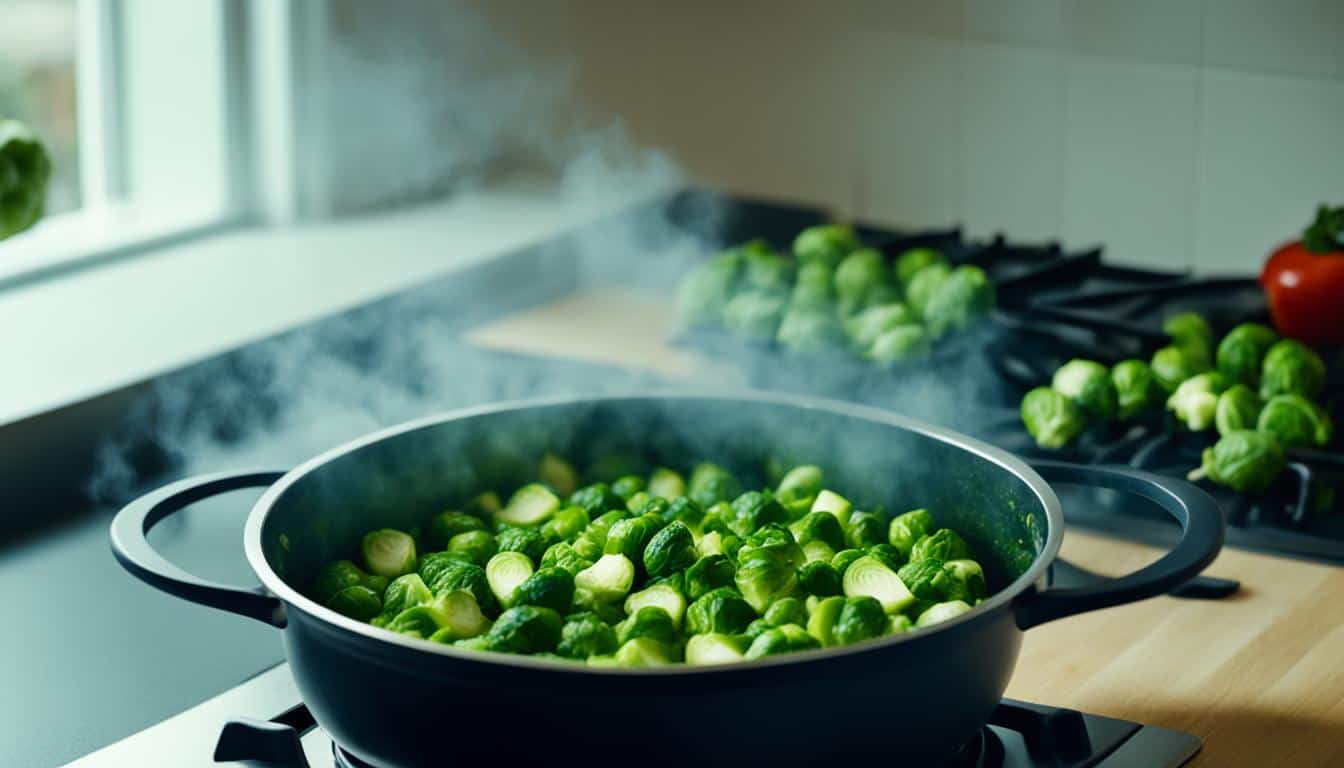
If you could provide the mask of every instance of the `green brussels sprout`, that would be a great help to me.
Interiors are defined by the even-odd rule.
[[[348,560],[341,560],[329,563],[321,568],[316,575],[309,591],[315,601],[326,605],[337,593],[347,588],[359,586],[366,588],[380,596],[386,589],[388,578],[367,573],[354,563]]]
[[[954,600],[935,604],[919,614],[914,626],[920,628],[930,626],[953,618],[971,610],[971,606],[962,600]]]
[[[572,542],[582,534],[590,524],[590,517],[588,513],[583,507],[575,506],[566,506],[555,513],[551,518],[542,525],[538,539],[539,545],[543,553],[547,542],[562,541],[568,541]],[[512,529],[516,530],[532,530],[530,529]]]
[[[688,527],[680,521],[674,521],[652,536],[643,552],[643,563],[648,574],[652,577],[662,577],[689,567],[697,561],[697,555],[693,535]]]
[[[626,508],[624,499],[617,494],[605,483],[598,482],[581,488],[570,495],[566,503],[570,506],[577,506],[583,508],[588,514],[591,519],[596,519],[611,511],[622,511]]]
[[[744,338],[765,341],[775,337],[786,308],[785,300],[779,296],[756,291],[750,291],[739,294],[729,301],[724,311],[724,327],[733,334]]]
[[[575,612],[592,613],[596,615],[607,624],[614,627],[626,618],[626,613],[623,609],[622,601],[616,600],[597,599],[592,592],[576,586],[573,604]]]
[[[641,637],[647,637],[669,645],[679,645],[680,638],[677,628],[670,615],[660,607],[653,605],[648,605],[641,608],[616,627],[618,642],[623,645],[633,639]]]
[[[380,529],[366,534],[361,541],[361,551],[364,569],[370,573],[391,579],[415,570],[416,562],[416,549],[414,539],[407,533],[392,529]]]
[[[935,559],[923,559],[910,562],[900,568],[897,574],[913,595],[920,600],[932,603],[941,600],[950,588],[949,576],[945,571],[943,560]]]
[[[1258,430],[1271,433],[1276,437],[1280,445],[1286,448],[1297,447],[1323,447],[1330,443],[1333,432],[1333,424],[1328,414],[1318,405],[1300,395],[1290,394],[1280,394],[1270,398],[1259,415],[1256,424]]]
[[[763,618],[758,618],[749,623],[746,628],[741,634],[744,639],[749,642],[772,628]]]
[[[475,530],[457,534],[449,542],[445,553],[466,561],[483,567],[498,550],[495,537],[487,531],[481,530]]]
[[[769,523],[762,526],[745,539],[738,552],[739,559],[755,551],[765,551],[785,557],[795,567],[803,563],[803,555],[792,534],[786,527],[779,523]]]
[[[649,606],[657,607],[663,611],[671,618],[673,625],[679,628],[687,609],[687,603],[681,591],[669,581],[653,584],[640,591],[633,593],[626,598],[624,605],[625,612],[632,616],[636,614],[642,609]]]
[[[370,588],[360,585],[353,585],[341,589],[324,602],[325,606],[345,616],[361,621],[368,621],[379,615],[382,609],[382,601],[378,594]]]
[[[883,606],[878,600],[868,596],[851,596],[846,598],[831,629],[834,645],[847,645],[878,637],[884,634],[888,625],[887,616]]]
[[[875,514],[864,512],[856,512],[851,515],[848,523],[844,528],[846,544],[851,548],[864,549],[883,541],[885,527],[882,520]]]
[[[802,546],[804,558],[804,563],[808,563],[818,561],[828,562],[835,556],[835,549],[825,542],[820,540],[812,540]]]
[[[734,533],[745,538],[764,525],[775,523],[786,523],[790,520],[788,513],[769,491],[747,491],[732,501],[734,517],[729,526]]]
[[[1221,437],[1215,445],[1203,451],[1201,467],[1192,472],[1189,479],[1196,480],[1206,476],[1213,482],[1243,493],[1260,493],[1266,489],[1287,465],[1283,449],[1272,433],[1253,430],[1234,430]]]
[[[915,597],[897,574],[878,559],[869,555],[865,555],[854,561],[846,570],[842,578],[842,590],[847,597],[872,597],[881,604],[882,609],[890,613],[897,613],[915,601]]]
[[[665,510],[661,512],[661,517],[664,524],[669,524],[673,522],[680,522],[693,530],[698,530],[705,513],[701,506],[687,496],[678,496],[670,501]]]
[[[931,515],[927,509],[920,508],[904,513],[893,518],[888,528],[888,543],[899,551],[903,560],[909,560],[915,543],[935,530],[935,526]]]
[[[794,264],[773,251],[765,240],[757,239],[739,246],[744,258],[745,271],[742,276],[744,287],[749,290],[757,290],[777,295],[789,290],[794,278]]]
[[[566,497],[573,493],[578,487],[578,473],[567,461],[551,453],[547,453],[543,456],[538,469],[538,477],[542,483],[550,487],[559,497]]]
[[[801,587],[807,594],[822,597],[828,597],[842,594],[841,579],[841,574],[831,563],[817,560],[805,564],[799,571],[799,583]]]
[[[498,603],[505,608],[511,607],[514,603],[515,590],[535,573],[531,559],[519,552],[513,551],[503,551],[490,558],[485,568],[487,583]]]
[[[464,589],[471,592],[482,609],[491,615],[497,610],[498,606],[483,568],[474,564],[457,559],[446,553],[432,553],[422,558],[417,572],[432,592],[437,596],[449,591]]]
[[[924,306],[922,316],[931,336],[937,338],[949,331],[965,330],[975,320],[987,314],[995,305],[995,294],[993,286],[982,269],[972,265],[961,265],[952,270],[950,274],[935,287]]]
[[[842,576],[852,563],[865,555],[864,551],[859,549],[846,549],[836,553],[830,562],[837,572]]]
[[[573,600],[575,588],[575,577],[563,569],[552,567],[538,570],[517,586],[513,594],[512,605],[530,605],[550,608],[561,613],[567,612]]]
[[[1235,430],[1246,429],[1254,429],[1263,404],[1256,393],[1244,384],[1238,383],[1223,392],[1218,398],[1214,419],[1215,427],[1221,436]]]
[[[1218,397],[1228,386],[1227,380],[1217,371],[1209,371],[1192,377],[1181,383],[1167,401],[1167,407],[1190,431],[1203,431],[1213,426]]]
[[[691,665],[704,666],[737,662],[743,660],[746,647],[737,636],[719,633],[697,634],[688,638],[685,649],[685,662]]]
[[[1310,399],[1316,398],[1322,390],[1325,382],[1326,367],[1320,356],[1307,346],[1290,339],[1283,339],[1273,344],[1265,355],[1261,370],[1260,395],[1267,400],[1278,394],[1295,394]]]
[[[534,564],[540,562],[546,551],[548,546],[543,534],[536,529],[530,528],[507,528],[499,533],[495,538],[498,552],[513,552],[521,554]]]
[[[732,506],[728,501],[716,503],[707,510],[701,522],[701,530],[706,533],[718,532],[724,536],[735,535],[730,524],[735,516]]]
[[[742,254],[735,249],[721,253],[693,270],[679,285],[676,298],[676,315],[678,328],[692,328],[719,325],[724,309],[734,293],[744,262]]]
[[[668,500],[658,497],[651,496],[647,491],[641,491],[632,496],[627,506],[630,512],[639,516],[652,516],[657,518],[660,526],[664,514],[670,506]]]
[[[926,559],[933,559],[946,562],[951,560],[974,559],[969,546],[954,530],[943,528],[917,541],[911,551],[910,560],[915,561]]]
[[[636,475],[626,475],[615,480],[611,485],[611,491],[627,501],[626,507],[629,508],[629,501],[637,494],[646,491],[646,481],[642,476]]]
[[[510,608],[500,615],[486,635],[486,645],[490,651],[524,654],[554,651],[559,643],[564,623],[559,613],[549,608],[528,605]]]
[[[463,512],[450,510],[443,512],[431,519],[426,529],[425,540],[426,547],[431,551],[442,550],[446,548],[450,540],[456,535],[472,531],[482,531],[486,529],[486,525],[480,518]]]
[[[437,597],[434,601],[412,608],[396,617],[387,627],[390,631],[403,631],[396,626],[406,620],[410,634],[441,643],[449,643],[459,640],[481,636],[491,628],[491,622],[483,613],[474,596],[466,590],[454,590]],[[407,616],[408,613],[422,613],[419,617]]]
[[[908,287],[915,275],[926,267],[933,264],[946,264],[946,257],[940,252],[934,249],[925,247],[916,247],[905,250],[897,257],[895,267],[895,275],[902,286]]]
[[[762,617],[769,624],[774,627],[780,627],[786,624],[793,624],[804,625],[807,620],[807,613],[803,601],[794,596],[780,598],[771,603]]]
[[[701,463],[693,469],[688,482],[688,496],[702,507],[708,509],[718,502],[731,500],[741,494],[741,486],[733,476],[721,467],[711,463]]]
[[[948,579],[944,587],[944,598],[948,600],[961,600],[972,604],[988,595],[987,584],[982,567],[975,560],[961,559],[950,561],[944,564],[944,571]]]
[[[901,361],[923,354],[928,351],[930,344],[929,335],[923,327],[916,325],[906,325],[893,328],[879,335],[868,350],[865,357],[882,366],[889,366]]]
[[[495,513],[502,509],[502,504],[497,494],[491,491],[486,491],[468,500],[463,509],[465,513],[478,518],[485,522],[493,521]]]
[[[775,337],[782,348],[790,353],[797,355],[813,355],[827,352],[842,346],[845,338],[843,326],[830,311],[790,309],[784,314]]]
[[[661,666],[675,663],[677,659],[675,650],[668,645],[650,637],[637,637],[621,645],[614,657],[615,666],[627,668],[643,668]],[[594,660],[590,657],[590,663]]]
[[[615,653],[618,647],[616,631],[596,614],[589,611],[566,616],[556,651],[562,657],[573,659],[585,659],[591,656]]]
[[[846,320],[845,327],[852,348],[859,353],[867,353],[879,337],[889,331],[902,326],[919,326],[919,320],[904,303],[888,303],[868,307]]]
[[[1185,380],[1211,369],[1208,358],[1201,357],[1184,348],[1173,345],[1156,350],[1150,361],[1150,367],[1157,382],[1165,393],[1172,393]]]
[[[888,616],[887,634],[900,634],[911,630],[915,626],[909,617],[903,614]]]
[[[797,586],[797,568],[802,559],[801,551],[795,544],[791,546],[776,545],[748,549],[745,545],[739,552],[735,583],[739,591],[751,607],[760,614],[776,598],[792,594]]]
[[[821,264],[833,269],[851,252],[859,247],[859,242],[852,229],[845,225],[835,224],[811,226],[798,234],[793,244],[793,252],[798,262],[803,265],[814,263]]]
[[[1163,330],[1172,339],[1174,346],[1178,347],[1190,354],[1201,359],[1207,363],[1213,360],[1214,347],[1213,343],[1214,335],[1212,329],[1203,317],[1193,312],[1183,312],[1169,317],[1164,321]]]
[[[1108,368],[1091,360],[1073,359],[1055,371],[1051,386],[1056,391],[1073,400],[1091,417],[1102,420],[1108,420],[1115,416],[1117,409],[1117,393]]]
[[[485,635],[454,641],[450,644],[459,649],[474,651],[490,651],[489,642]]]
[[[833,634],[833,628],[837,623],[846,601],[843,596],[832,596],[819,600],[810,611],[806,627],[808,633],[818,640],[822,646],[827,647],[837,644]],[[882,612],[879,604],[877,612]]]
[[[738,591],[730,587],[722,587],[710,591],[692,602],[686,612],[686,623],[688,631],[693,634],[718,633],[733,634],[742,633],[755,618],[757,614]]]
[[[641,516],[617,521],[609,530],[603,552],[607,554],[622,554],[634,562],[642,562],[645,548],[661,527],[661,518],[657,516],[639,515]]]
[[[495,513],[495,521],[514,526],[529,526],[542,524],[560,508],[560,499],[547,487],[539,483],[534,483],[522,487],[515,492],[504,507]]]
[[[830,311],[833,299],[832,283],[833,269],[825,264],[817,262],[800,264],[797,274],[797,280],[793,287],[789,304],[790,310]]]
[[[1111,370],[1111,381],[1116,394],[1117,409],[1116,416],[1122,420],[1130,419],[1161,404],[1162,391],[1150,366],[1144,360],[1128,359],[1116,364]]]
[[[820,643],[801,627],[793,624],[772,628],[756,636],[743,657],[748,660],[754,660],[768,656],[820,647]]]
[[[887,284],[890,279],[884,257],[880,252],[871,248],[862,248],[852,252],[844,258],[836,268],[834,275],[834,290],[841,314],[850,315],[868,305],[869,295],[880,286]]]
[[[635,565],[625,554],[605,554],[591,566],[575,574],[575,586],[585,590],[598,602],[615,602],[623,599],[630,591],[634,583],[635,575]]]
[[[799,544],[806,544],[813,541],[821,541],[827,544],[833,550],[839,550],[845,548],[845,532],[843,527],[835,516],[827,512],[810,512],[790,525],[789,529]]]
[[[594,539],[584,536],[580,536],[571,544],[574,554],[584,560],[590,562],[596,561],[605,552],[605,544],[598,544]]]
[[[43,215],[48,184],[51,176],[51,163],[45,147],[35,133],[24,124],[16,120],[0,119],[0,241],[32,227]]]
[[[905,294],[906,302],[916,316],[922,318],[926,317],[927,307],[938,288],[951,274],[952,268],[944,262],[935,262],[924,267],[915,272],[905,287]]]
[[[869,546],[864,549],[864,553],[877,558],[893,570],[898,570],[907,560],[898,548],[890,544],[883,542]]]
[[[1021,404],[1020,412],[1024,425],[1039,447],[1050,450],[1060,449],[1077,437],[1087,425],[1085,412],[1071,399],[1049,387],[1038,387],[1026,393]]]
[[[687,597],[693,601],[715,589],[733,585],[736,568],[727,556],[721,553],[704,555],[686,570],[683,584]]]
[[[383,596],[382,612],[369,621],[372,625],[382,627],[403,611],[414,606],[430,602],[434,599],[433,593],[418,574],[410,573],[392,580]]]
[[[1262,363],[1267,351],[1279,338],[1277,334],[1267,326],[1256,323],[1244,323],[1232,329],[1219,343],[1216,352],[1216,368],[1229,379],[1253,387],[1259,384]]]
[[[852,513],[852,505],[847,499],[832,491],[823,489],[818,495],[811,508],[810,512],[826,512],[835,516],[843,526],[847,524]]]
[[[686,494],[686,483],[683,477],[673,470],[663,467],[658,467],[650,475],[647,485],[647,489],[651,496],[662,498],[670,502]]]

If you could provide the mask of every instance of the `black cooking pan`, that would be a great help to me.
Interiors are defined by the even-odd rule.
[[[445,765],[488,753],[497,760],[570,759],[586,763],[814,762],[881,753],[904,765],[936,764],[981,728],[1010,681],[1024,630],[1053,619],[1162,594],[1199,573],[1220,551],[1224,521],[1211,497],[1187,483],[1131,470],[1041,462],[1033,467],[984,443],[883,411],[807,398],[755,395],[642,395],[536,401],[483,407],[415,421],[351,442],[288,471],[215,474],[169,485],[130,504],[112,522],[113,553],[130,572],[162,591],[279,626],[296,683],[319,724],[350,753],[377,766]],[[935,627],[847,646],[785,655],[738,665],[624,670],[525,657],[471,652],[400,636],[339,615],[304,596],[308,579],[323,562],[354,552],[363,532],[380,527],[409,528],[482,487],[503,488],[525,481],[545,449],[583,461],[614,450],[638,451],[655,463],[681,467],[704,458],[720,462],[751,485],[767,458],[820,463],[831,485],[856,500],[894,510],[927,505],[940,523],[963,533],[986,568],[993,595],[972,611]],[[1101,486],[1146,497],[1169,512],[1184,528],[1180,543],[1160,560],[1128,576],[1077,589],[1043,589],[1064,532],[1059,501],[1047,481]],[[247,520],[242,548],[263,586],[252,590],[211,583],[186,574],[155,552],[145,538],[152,525],[194,501],[248,486],[268,486]]]

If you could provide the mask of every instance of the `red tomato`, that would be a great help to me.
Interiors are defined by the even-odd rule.
[[[1330,209],[1323,206],[1314,222],[1301,240],[1287,243],[1275,250],[1265,264],[1259,279],[1266,293],[1274,325],[1284,335],[1314,346],[1344,346],[1344,240],[1344,208]]]

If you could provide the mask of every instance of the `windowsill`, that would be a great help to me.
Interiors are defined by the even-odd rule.
[[[598,217],[668,190],[645,190],[637,198],[621,189],[579,200],[565,199],[549,187],[518,182],[464,194],[424,206],[318,224],[281,228],[241,228],[170,244],[90,268],[0,288],[0,358],[11,361],[13,373],[0,379],[0,424],[6,424],[125,386],[465,267],[558,234]]]

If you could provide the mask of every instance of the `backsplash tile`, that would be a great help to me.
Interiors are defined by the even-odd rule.
[[[1337,73],[1339,52],[1344,48],[1344,3],[1339,0],[1220,0],[1205,15],[1204,63],[1212,67],[1270,74],[1287,74],[1334,78]]]
[[[1201,62],[1201,28],[1204,6],[1203,0],[1070,0],[1066,9],[1066,27],[1070,50],[1082,54],[1169,64],[1197,64]]]

